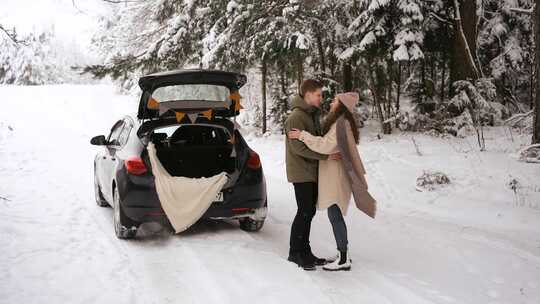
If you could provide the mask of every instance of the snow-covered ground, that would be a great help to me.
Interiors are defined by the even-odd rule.
[[[286,260],[290,224],[295,211],[294,194],[285,177],[283,142],[280,136],[260,137],[247,135],[248,142],[261,156],[269,188],[269,217],[262,231],[253,235],[241,231],[234,222],[201,222],[185,233],[175,235],[156,224],[146,224],[135,241],[120,241],[113,235],[112,209],[96,207],[93,195],[92,160],[97,148],[88,143],[93,135],[106,134],[116,119],[136,109],[137,99],[116,95],[110,86],[0,87],[0,244],[0,303],[327,303],[540,303],[540,165],[517,162],[511,155],[529,140],[528,136],[521,136],[501,127],[488,129],[486,135],[487,152],[479,152],[473,137],[462,139],[443,139],[408,133],[386,136],[379,141],[375,136],[375,127],[362,130],[361,148],[372,193],[379,201],[378,219],[372,221],[355,209],[347,217],[350,239],[350,254],[354,262],[352,271],[342,273],[304,272]],[[311,242],[315,252],[323,257],[333,255],[335,246],[326,213],[319,212],[314,221]],[[415,191],[415,180],[425,170],[440,170],[449,175],[452,184],[432,192]],[[515,192],[507,185],[513,178],[519,183]],[[418,146],[421,156],[416,151],[412,137]]]

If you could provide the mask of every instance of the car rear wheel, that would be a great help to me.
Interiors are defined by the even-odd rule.
[[[132,220],[127,217],[124,213],[120,201],[120,197],[116,186],[114,190],[113,201],[113,222],[116,236],[120,239],[130,239],[135,237],[137,232],[138,224]]]
[[[94,182],[95,198],[97,205],[101,207],[107,207],[111,206],[109,204],[104,198],[101,192],[97,178],[96,174],[94,172]]]
[[[254,217],[248,217],[239,219],[240,227],[243,230],[249,232],[256,232],[262,229],[263,226],[266,218],[267,212],[267,198],[262,208],[257,209]]]
[[[243,218],[239,220],[240,226],[241,229],[248,232],[256,232],[260,230],[263,227],[265,219],[260,220],[256,220],[249,218]]]

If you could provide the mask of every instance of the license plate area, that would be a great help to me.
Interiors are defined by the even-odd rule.
[[[220,203],[224,201],[223,194],[223,192],[219,191],[221,192],[218,192],[215,199],[214,198],[214,202],[220,202]]]

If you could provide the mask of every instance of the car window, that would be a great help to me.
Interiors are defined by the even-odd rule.
[[[124,125],[124,127],[120,134],[119,138],[119,142],[120,146],[124,146],[125,145],[127,141],[132,128],[132,124],[130,121],[126,121]]]
[[[177,125],[172,125],[174,126],[170,126],[158,128],[157,127],[154,131],[154,133],[163,133],[167,135],[167,137],[170,137],[179,126]]]
[[[107,140],[110,146],[111,145],[120,145],[119,142],[119,136],[122,131],[124,125],[124,121],[123,120],[119,120],[113,127],[109,136]]]
[[[153,93],[152,96],[157,102],[178,101],[186,101],[193,100],[213,102],[222,102],[227,100],[230,94],[230,90],[225,86],[205,84],[185,84],[181,85],[174,85],[157,88]]]

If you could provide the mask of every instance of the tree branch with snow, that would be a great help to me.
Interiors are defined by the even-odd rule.
[[[24,40],[20,40],[15,30],[15,29],[10,30],[5,28],[1,23],[0,25],[0,31],[2,31],[13,43],[18,44],[24,44],[27,42]]]

